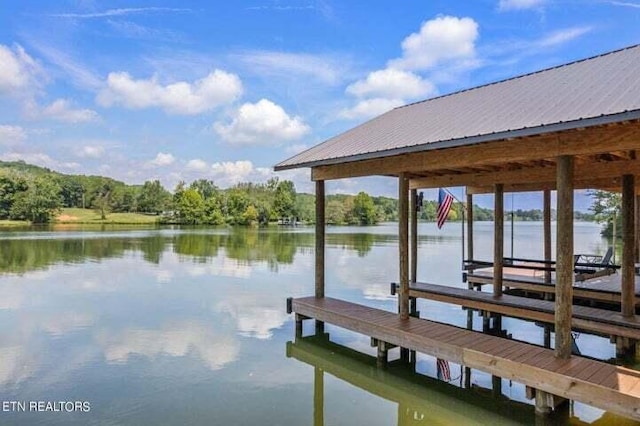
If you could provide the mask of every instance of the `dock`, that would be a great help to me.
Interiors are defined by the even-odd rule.
[[[601,303],[613,305],[619,307],[621,303],[621,274],[613,274],[580,281],[573,281],[573,294],[574,300],[580,301]],[[552,298],[555,292],[555,279],[553,275],[549,282],[545,282],[545,276],[538,271],[529,269],[513,268],[506,266],[503,271],[503,284],[506,289],[538,294],[542,297]],[[467,280],[471,286],[480,287],[493,284],[493,268],[480,268],[466,274]],[[640,307],[640,277],[635,275],[635,299],[636,307]]]
[[[620,358],[636,360],[639,288],[635,268],[640,259],[640,129],[640,45],[525,75],[398,107],[277,164],[275,171],[310,168],[315,187],[315,288],[314,297],[291,300],[289,311],[296,312],[296,334],[300,335],[305,318],[315,318],[316,334],[323,334],[325,322],[371,337],[378,347],[378,363],[384,368],[389,350],[399,345],[401,361],[411,363],[417,351],[524,384],[538,414],[548,413],[566,397],[640,421],[640,372],[573,354],[573,328],[584,328],[606,335],[615,330],[616,353]],[[371,176],[396,177],[398,192],[397,312],[392,313],[325,297],[326,181]],[[472,270],[468,277],[472,287],[490,286],[491,296],[430,292],[429,297],[490,311],[493,325],[483,333],[416,318],[416,282],[429,281],[430,271],[419,271],[418,224],[423,189],[438,190],[437,227],[444,225],[454,203],[466,224],[467,238],[462,232],[461,261],[486,258],[474,240],[474,196],[482,194],[493,194],[493,240],[490,271]],[[597,264],[586,257],[587,269],[578,261],[585,256],[574,251],[574,193],[583,189],[619,192],[619,211],[622,248],[619,265]],[[543,228],[541,253],[531,253],[545,274],[523,277],[505,255],[505,193],[540,191],[542,195]],[[541,320],[553,332],[553,350],[508,339],[509,333],[502,330],[502,315]],[[515,291],[537,292],[550,301],[526,302],[507,298]],[[456,200],[446,187],[464,187],[464,200]],[[556,234],[552,239],[552,192],[555,192]],[[603,274],[616,271],[615,275],[597,277],[600,268]],[[599,309],[601,304],[614,305],[607,310]]]
[[[291,300],[291,307],[298,320],[313,319],[335,325],[373,338],[388,345],[393,345],[444,359],[497,376],[511,379],[531,388],[568,399],[577,400],[613,413],[640,421],[640,372],[599,361],[577,356],[566,359],[556,358],[552,350],[521,342],[506,339],[418,318],[400,319],[397,314],[332,298],[305,297]]]

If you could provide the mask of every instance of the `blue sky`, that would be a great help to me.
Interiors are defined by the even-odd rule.
[[[171,190],[178,181],[208,177],[224,188],[240,181],[264,181],[273,175],[272,166],[281,160],[398,105],[599,54],[640,42],[640,1],[481,0],[470,2],[432,1],[321,1],[315,0],[189,1],[28,1],[4,2],[0,10],[0,160],[21,159],[67,173],[105,174],[134,184],[157,178]],[[375,194],[395,196],[396,182],[390,178],[332,181],[329,191],[353,193],[363,189]],[[293,179],[300,191],[311,191],[308,170],[281,172],[279,177]],[[538,196],[518,195],[514,207],[536,207]],[[577,197],[577,208],[586,209],[587,198]]]

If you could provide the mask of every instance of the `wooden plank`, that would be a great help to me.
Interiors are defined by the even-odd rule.
[[[312,180],[326,180],[362,176],[382,175],[397,176],[403,172],[415,172],[469,167],[554,158],[565,155],[589,155],[637,148],[637,137],[640,126],[639,122],[629,122],[614,126],[594,126],[585,131],[572,130],[529,137],[434,150],[390,156],[367,160],[312,167]]]
[[[621,415],[640,420],[640,399],[635,392],[640,376],[638,372],[578,357],[567,360],[555,358],[552,351],[527,344],[504,339],[416,318],[409,318],[404,321],[397,321],[394,327],[377,325],[359,317],[366,314],[375,313],[384,318],[399,317],[392,313],[371,308],[363,309],[358,305],[333,299],[302,298],[293,300],[292,305],[296,313],[315,318],[400,346],[432,355],[495,375],[520,382],[528,386],[563,397],[580,401]],[[426,331],[419,335],[405,330],[415,329],[411,323],[420,323],[426,326]],[[586,381],[581,374],[586,371],[594,371],[596,363],[603,366]],[[431,328],[439,333],[445,330],[444,339],[436,338],[429,332]],[[490,352],[502,353],[505,357]],[[557,373],[564,370],[565,374]],[[541,368],[544,363],[547,367]]]

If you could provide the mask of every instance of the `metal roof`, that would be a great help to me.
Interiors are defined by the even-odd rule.
[[[275,165],[276,170],[335,164],[427,150],[451,147],[591,126],[640,118],[640,44],[630,47],[568,64],[396,108]]]

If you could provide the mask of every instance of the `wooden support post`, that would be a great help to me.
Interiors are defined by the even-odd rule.
[[[388,349],[386,343],[382,341],[378,341],[377,356],[377,367],[380,368],[385,368],[387,367],[388,359]]]
[[[557,160],[557,221],[556,254],[557,258],[556,271],[555,328],[555,355],[560,358],[570,358],[572,350],[571,321],[572,317],[573,289],[573,271],[574,267],[573,250],[573,183],[574,161],[573,156],[560,156]]]
[[[411,265],[410,282],[417,282],[417,273],[418,251],[418,236],[417,232],[418,227],[417,200],[417,192],[414,188],[410,192],[410,223],[411,229],[410,233],[411,237],[411,242],[410,246],[411,252]]]
[[[637,262],[640,262],[640,195],[635,196],[635,258]]]
[[[495,398],[499,398],[502,394],[502,378],[494,375],[492,377],[492,396]]]
[[[551,190],[544,190],[543,195],[543,218],[544,222],[543,226],[544,242],[544,261],[551,261],[552,253],[551,228]],[[551,284],[551,271],[545,271],[545,284]],[[545,293],[545,299],[549,299],[548,293]],[[545,266],[549,267],[550,263]]]
[[[316,181],[316,218],[315,241],[315,253],[316,257],[315,262],[315,297],[322,298],[325,296],[325,230],[326,226],[325,219],[325,182],[321,180]],[[315,324],[316,334],[320,334],[324,333],[324,322],[316,320]]]
[[[299,314],[295,313],[295,337],[302,337],[303,331],[303,316]]]
[[[621,312],[624,317],[633,317],[635,314],[635,272],[634,249],[635,236],[634,215],[635,185],[635,175],[623,175],[622,180],[622,232],[623,236],[622,265],[621,276],[622,280],[621,299]]]
[[[401,319],[409,319],[409,299],[408,295],[409,291],[408,236],[408,220],[409,208],[408,204],[409,192],[409,180],[405,174],[401,173],[399,177],[399,191],[398,195],[399,203],[399,280],[400,287],[399,290],[399,311]]]
[[[468,193],[466,197],[467,211],[467,259],[471,261],[474,259],[473,234],[473,195]]]
[[[503,184],[496,184],[494,188],[494,254],[493,277],[493,293],[496,297],[502,295],[503,283],[503,273],[504,223],[504,197]]]
[[[314,426],[324,426],[324,373],[322,369],[318,367],[315,367],[314,372]]]
[[[543,330],[544,328],[544,333],[543,344],[545,348],[551,348],[551,327],[548,325],[544,325]]]

